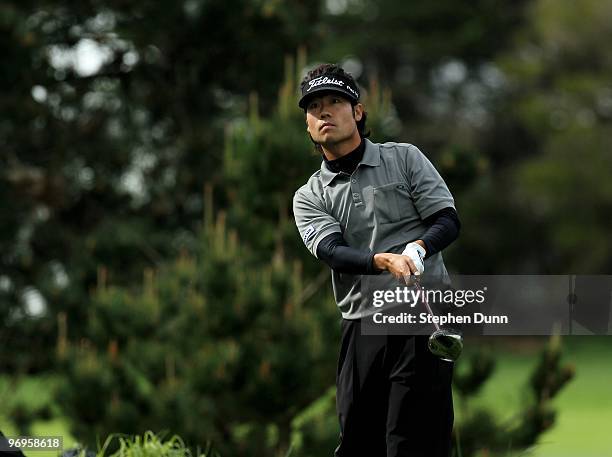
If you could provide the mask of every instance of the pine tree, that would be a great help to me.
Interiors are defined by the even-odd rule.
[[[305,67],[305,52],[299,51],[297,61],[286,57],[286,78],[280,89],[277,110],[266,119],[258,113],[257,94],[251,94],[248,114],[227,124],[222,179],[204,185],[203,223],[194,243],[185,243],[181,257],[154,270],[146,270],[142,287],[126,287],[109,282],[104,268],[100,268],[97,287],[91,298],[81,341],[61,340],[57,350],[69,381],[60,392],[75,435],[92,444],[95,438],[113,432],[140,433],[148,429],[170,429],[195,445],[211,440],[224,455],[283,455],[290,447],[306,449],[300,443],[319,440],[308,429],[305,413],[322,397],[329,399],[329,387],[333,386],[339,334],[339,315],[329,291],[329,269],[313,258],[303,245],[291,216],[292,195],[321,164],[305,133],[303,113],[297,108],[298,71]],[[370,91],[372,123],[376,123],[388,105],[389,96],[375,88]],[[214,208],[214,201],[227,202],[221,207]],[[331,436],[337,437],[337,424]]]
[[[454,383],[455,391],[459,394],[457,401],[462,411],[462,420],[455,424],[454,435],[455,455],[465,457],[476,456],[483,452],[494,455],[506,455],[510,452],[522,452],[536,444],[540,435],[554,425],[556,414],[551,402],[556,395],[574,376],[574,368],[570,365],[561,365],[561,340],[559,335],[551,337],[541,352],[539,362],[535,367],[528,381],[528,399],[524,405],[520,406],[518,413],[509,420],[501,422],[489,408],[470,406],[471,402],[494,372],[495,364],[489,352],[477,351],[468,359],[468,368],[455,374]]]

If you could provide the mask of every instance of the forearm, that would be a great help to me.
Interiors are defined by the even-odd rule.
[[[415,241],[426,249],[426,258],[441,251],[458,238],[461,225],[455,210],[449,207],[441,210],[435,213],[424,221],[430,226],[420,239]]]
[[[317,246],[317,257],[322,260],[335,271],[340,273],[357,274],[375,274],[379,272],[375,270],[373,263],[374,252],[349,247],[340,233],[334,233],[322,239]]]

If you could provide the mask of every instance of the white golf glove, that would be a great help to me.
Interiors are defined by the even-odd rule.
[[[408,256],[412,260],[416,267],[419,275],[424,273],[424,257],[426,253],[425,249],[416,242],[408,243],[402,253],[402,255]]]

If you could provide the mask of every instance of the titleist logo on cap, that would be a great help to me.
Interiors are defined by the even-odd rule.
[[[330,84],[337,85],[343,88],[345,83],[343,81],[325,76],[321,76],[321,77],[316,78],[308,82],[309,86],[308,90],[306,91],[310,91],[313,88],[319,86],[323,84]]]
[[[334,74],[327,73],[314,78],[301,86],[301,97],[297,105],[304,109],[305,109],[309,98],[313,96],[313,94],[320,92],[327,91],[338,93],[342,95],[353,102],[358,102],[360,93],[359,90],[355,83],[349,78],[343,75]]]
[[[356,98],[359,98],[359,93],[349,85],[347,83],[346,88],[346,89],[350,91]]]

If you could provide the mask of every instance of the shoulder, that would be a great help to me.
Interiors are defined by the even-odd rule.
[[[316,172],[311,175],[307,182],[295,191],[293,199],[295,203],[295,201],[312,200],[323,193],[323,185],[321,179],[321,170],[317,170]]]
[[[422,158],[423,154],[418,147],[411,143],[399,142],[386,142],[384,143],[375,143],[379,148],[381,157],[385,163],[394,163],[401,167],[409,167]]]
[[[406,155],[404,154],[413,154],[419,152],[419,149],[414,145],[410,143],[398,142],[387,142],[383,143],[377,143],[380,149],[381,153]]]

